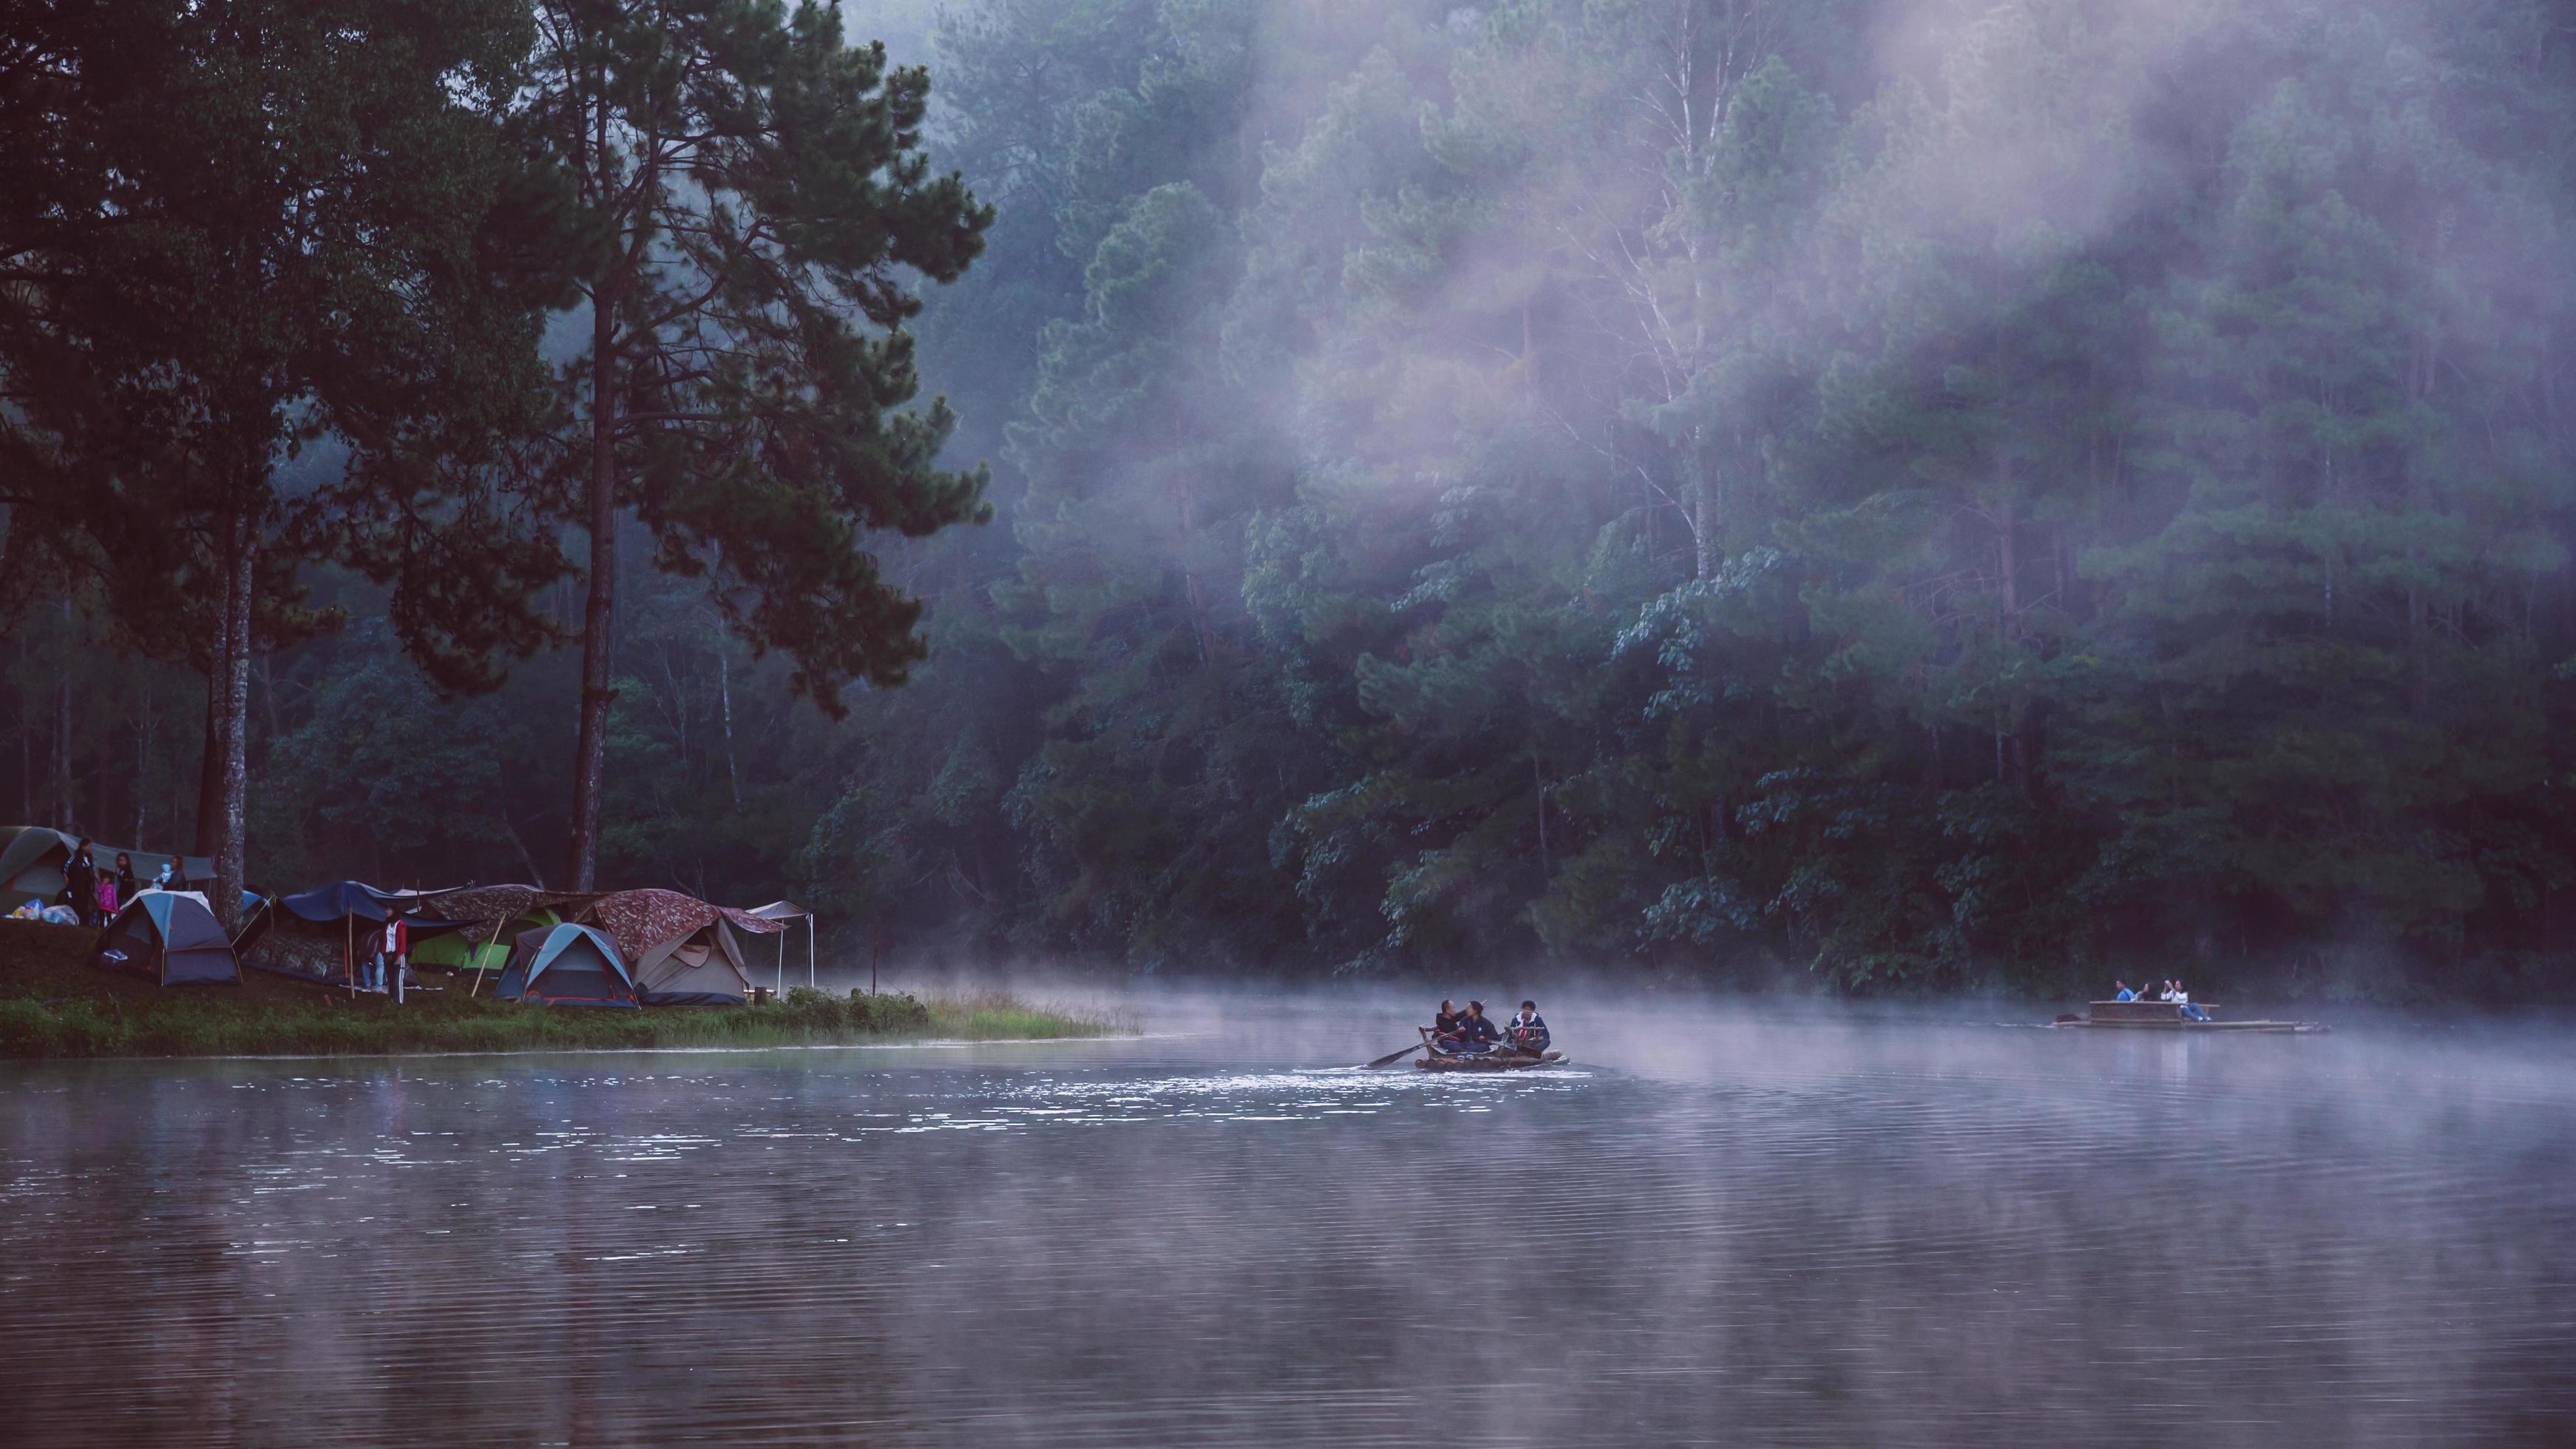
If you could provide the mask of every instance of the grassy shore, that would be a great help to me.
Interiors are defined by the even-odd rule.
[[[1104,1016],[1041,1006],[1000,994],[919,999],[907,994],[835,996],[796,988],[784,1002],[737,1009],[589,1010],[524,1006],[467,994],[463,980],[450,989],[414,993],[403,1006],[245,969],[241,984],[162,988],[142,978],[92,969],[86,962],[95,932],[0,919],[0,1057],[167,1057],[254,1054],[375,1054],[855,1044],[928,1039],[1003,1040],[1094,1037],[1120,1029]]]

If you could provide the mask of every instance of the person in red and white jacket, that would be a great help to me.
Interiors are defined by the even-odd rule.
[[[381,993],[388,989],[388,982],[402,972],[410,941],[410,929],[404,915],[390,910],[378,939],[378,949],[373,963],[372,978],[365,989]]]

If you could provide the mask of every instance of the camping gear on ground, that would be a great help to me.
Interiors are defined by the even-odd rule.
[[[749,985],[735,931],[769,934],[784,933],[785,925],[736,908],[719,907],[674,890],[647,889],[617,892],[599,897],[573,911],[574,919],[598,926],[610,936],[626,960],[634,965],[639,989],[658,979],[660,992],[675,998],[665,1002],[646,995],[647,1004],[688,1004],[680,998],[699,998],[730,991],[738,1001]],[[670,964],[670,956],[684,956],[680,968]],[[644,968],[647,961],[655,963],[651,979]]]
[[[498,998],[555,1006],[589,1006],[631,1008],[638,1006],[633,979],[614,942],[605,933],[588,926],[568,922],[522,932],[516,939],[495,993]]]
[[[236,956],[209,908],[193,893],[151,892],[125,907],[103,933],[90,958],[93,967],[146,974],[162,985],[240,981]]]
[[[63,868],[79,838],[47,827],[0,827],[0,908],[13,908],[29,898],[50,904],[68,885]],[[211,879],[215,869],[207,857],[180,857],[92,842],[92,859],[112,863],[120,852],[130,856],[138,873],[148,877],[176,858],[191,879]]]

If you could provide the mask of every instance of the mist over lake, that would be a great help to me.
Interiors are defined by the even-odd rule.
[[[0,1374],[21,1433],[43,1443],[190,1437],[385,1443],[437,1438],[913,1444],[2548,1443],[2576,1432],[2576,1162],[2566,1150],[2576,1087],[2562,1027],[2372,1021],[2323,1038],[2177,1038],[1987,1026],[1927,1015],[1567,1000],[1549,1005],[1575,1065],[1511,1078],[1347,1069],[1403,1036],[1408,1004],[1233,996],[1149,1001],[1144,1039],[1040,1047],[7,1067],[0,1099],[0,1325],[15,1346]]]

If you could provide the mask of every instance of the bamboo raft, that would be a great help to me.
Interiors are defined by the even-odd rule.
[[[1489,1072],[1533,1069],[1561,1064],[1564,1060],[1563,1052],[1549,1051],[1542,1054],[1505,1050],[1476,1054],[1446,1052],[1431,1041],[1430,1029],[1422,1028],[1427,1048],[1425,1055],[1415,1063],[1418,1070]]]
[[[2330,1029],[2321,1023],[2265,1020],[2233,1021],[2196,1021],[2185,1016],[2179,1003],[2144,1000],[2098,1001],[2090,1003],[2087,1017],[2062,1016],[2053,1024],[2059,1028],[2147,1030],[2196,1033],[2211,1032],[2248,1032],[2266,1034],[2327,1034]],[[2203,1010],[2215,1012],[2215,1008],[2204,1003]]]

